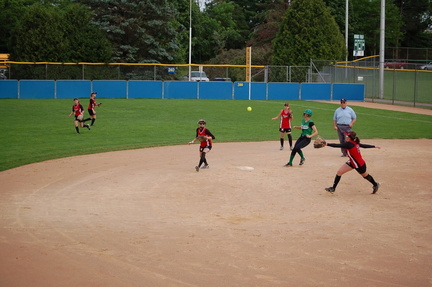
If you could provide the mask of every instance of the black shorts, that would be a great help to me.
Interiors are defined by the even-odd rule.
[[[288,133],[291,132],[291,128],[283,129],[285,128],[280,128],[279,130],[280,132],[284,132]]]
[[[208,146],[202,147],[200,145],[199,151],[202,152],[205,150],[203,149],[207,149],[211,150],[212,148],[212,146]]]
[[[347,163],[346,161],[346,164],[353,168],[360,174],[361,174],[365,173],[367,169],[366,164],[366,163],[363,165],[357,168],[354,168],[351,164],[349,160]]]
[[[94,114],[93,109],[88,109],[89,115],[91,116],[95,115],[95,112]]]

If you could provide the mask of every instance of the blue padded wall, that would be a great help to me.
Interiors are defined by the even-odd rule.
[[[163,88],[163,82],[161,81],[128,81],[127,97],[130,98],[162,98]]]
[[[55,85],[55,81],[51,80],[21,80],[19,84],[20,89],[19,92],[20,93],[19,97],[22,99],[53,99],[54,97]]]
[[[347,99],[349,101],[364,101],[364,84],[333,84],[333,100],[337,100],[338,101],[343,98]]]
[[[299,100],[300,84],[298,83],[268,83],[268,99],[271,100]]]
[[[0,83],[0,98],[18,98],[18,80],[1,80]]]
[[[126,92],[127,88],[126,86],[127,82],[122,80],[94,80],[92,83],[92,91],[97,92],[97,94],[99,98],[126,98]]]
[[[48,80],[0,80],[0,98],[45,99],[56,98],[60,99],[75,98],[88,98],[92,91],[98,92],[98,98],[148,98],[171,99],[228,99],[259,100],[321,100],[326,101],[344,98],[354,101],[364,101],[365,88],[363,84],[296,83],[265,83],[257,82],[253,83],[243,82],[221,82],[217,81],[209,82],[165,81],[106,81],[96,80],[92,81],[86,80],[60,80],[56,81]]]
[[[266,91],[267,87],[266,83],[252,83],[251,100],[266,100],[267,98],[267,93]]]
[[[196,99],[198,95],[198,82],[178,81],[168,81],[164,82],[164,98],[167,99]]]
[[[327,101],[331,100],[331,89],[332,85],[331,84],[321,83],[302,83],[301,86],[301,100],[320,100]]]
[[[91,90],[91,81],[89,80],[60,80],[56,81],[56,98],[60,99],[71,98],[69,99],[78,98],[86,98],[90,96]]]
[[[231,82],[224,82],[220,81],[222,82],[200,82],[199,85],[199,95],[198,95],[200,99],[233,99],[232,95],[233,83]]]

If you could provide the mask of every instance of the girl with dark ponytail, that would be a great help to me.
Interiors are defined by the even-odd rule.
[[[345,134],[345,142],[341,144],[327,143],[327,146],[338,148],[344,148],[349,159],[348,161],[339,168],[335,177],[334,182],[332,187],[325,188],[326,191],[333,193],[335,190],[340,180],[342,175],[354,169],[364,178],[370,182],[373,186],[372,194],[374,194],[378,191],[380,184],[374,180],[374,179],[371,175],[367,173],[366,163],[362,157],[360,152],[360,148],[376,148],[380,149],[380,147],[374,145],[360,144],[360,140],[357,136],[356,132],[352,131]]]

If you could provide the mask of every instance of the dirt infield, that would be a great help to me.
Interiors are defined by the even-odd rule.
[[[304,166],[298,166],[298,155],[292,168],[283,168],[290,155],[289,150],[279,151],[278,141],[253,143],[217,143],[208,157],[211,169],[195,172],[199,146],[174,146],[115,152],[52,160],[0,172],[1,191],[0,196],[0,286],[254,286],[432,286],[432,194],[430,164],[432,160],[431,140],[363,140],[364,143],[380,145],[381,149],[362,149],[369,171],[382,185],[377,194],[371,195],[372,186],[354,171],[344,175],[335,194],[326,193],[323,188],[331,185],[336,171],[345,160],[337,149],[327,147],[317,150],[310,145],[304,150],[307,161]]]

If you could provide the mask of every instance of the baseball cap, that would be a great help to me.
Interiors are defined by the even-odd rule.
[[[76,100],[78,100],[78,98],[74,98],[74,102]]]
[[[343,97],[340,101],[341,103],[345,103],[347,100],[344,98]]]

